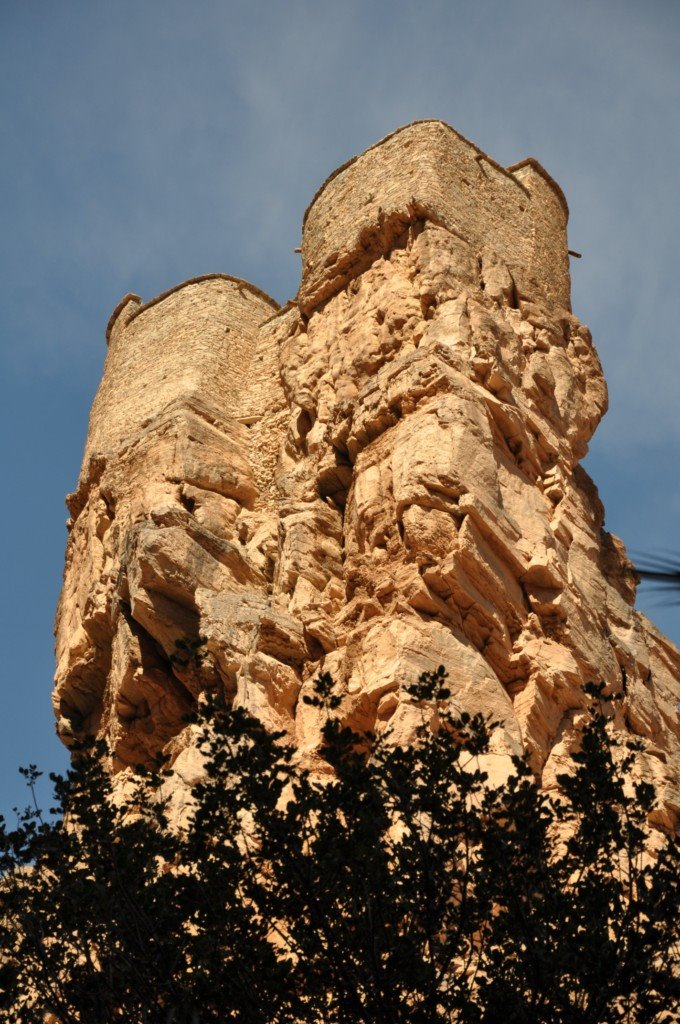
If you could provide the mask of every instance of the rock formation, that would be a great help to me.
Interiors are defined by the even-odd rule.
[[[680,653],[634,606],[636,576],[620,541],[605,531],[597,490],[579,463],[607,404],[606,387],[590,334],[571,312],[566,201],[557,185],[532,158],[506,170],[442,122],[425,121],[402,128],[335,172],[319,190],[304,218],[302,281],[297,299],[281,309],[256,287],[219,273],[189,281],[149,302],[127,294],[110,318],[105,372],[94,403],[80,481],[68,504],[71,515],[65,579],[58,616],[55,708],[62,738],[93,730],[109,738],[117,768],[146,760],[161,748],[171,753],[180,787],[200,770],[190,728],[182,720],[204,688],[218,686],[292,739],[312,764],[320,735],[317,711],[300,700],[321,668],[331,672],[343,693],[346,720],[409,741],[416,713],[402,687],[427,667],[448,666],[455,704],[498,721],[488,765],[498,775],[507,770],[509,754],[525,749],[548,788],[578,739],[585,681],[600,680],[623,695],[611,727],[643,739],[638,770],[658,788],[657,824],[672,826],[680,814]],[[178,657],[177,640],[193,642],[205,636],[204,657]]]

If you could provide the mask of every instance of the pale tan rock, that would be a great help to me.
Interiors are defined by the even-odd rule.
[[[680,815],[680,653],[634,606],[636,577],[621,542],[603,530],[604,513],[594,486],[579,464],[607,404],[605,381],[589,332],[570,311],[565,201],[559,189],[534,160],[506,171],[441,122],[420,122],[400,130],[343,167],[322,186],[304,219],[302,280],[298,300],[281,311],[254,287],[223,275],[194,280],[148,303],[127,295],[112,317],[105,373],[93,409],[81,479],[69,503],[72,516],[64,587],[58,616],[56,709],[63,738],[96,729],[113,743],[116,767],[133,764],[164,748],[174,760],[177,816],[188,813],[186,789],[202,771],[191,728],[182,721],[203,690],[217,687],[292,739],[307,763],[318,766],[319,713],[301,700],[321,669],[335,676],[347,722],[410,743],[421,714],[404,688],[424,670],[448,667],[454,708],[483,712],[495,722],[488,767],[493,780],[506,777],[512,755],[524,749],[546,788],[567,765],[583,724],[584,682],[601,680],[623,697],[611,722],[612,732],[642,739],[637,772],[657,786],[656,824],[672,828]],[[182,657],[176,642],[206,638],[197,656]]]

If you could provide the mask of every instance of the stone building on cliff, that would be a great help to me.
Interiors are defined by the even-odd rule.
[[[441,121],[423,121],[400,129],[336,171],[320,188],[304,217],[301,284],[297,298],[283,308],[251,284],[220,273],[190,280],[147,302],[128,294],[110,317],[105,372],[94,403],[80,480],[68,501],[71,517],[64,585],[58,615],[55,709],[62,738],[94,730],[110,739],[116,769],[142,761],[164,748],[173,758],[178,792],[201,771],[191,728],[182,721],[204,688],[217,686],[294,740],[302,757],[314,763],[320,733],[317,711],[300,700],[321,668],[330,671],[342,689],[346,720],[409,742],[415,711],[402,687],[430,667],[448,666],[456,706],[489,714],[497,723],[488,767],[502,776],[512,754],[525,749],[547,788],[578,740],[585,681],[600,680],[623,695],[611,727],[643,740],[638,770],[658,787],[657,824],[673,827],[680,815],[680,653],[635,607],[635,575],[621,542],[603,529],[604,513],[594,485],[579,464],[607,403],[606,385],[590,333],[571,312],[566,202],[559,187],[533,158],[505,169]],[[206,637],[205,658],[176,660],[176,641]]]

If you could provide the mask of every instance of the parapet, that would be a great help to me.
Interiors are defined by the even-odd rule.
[[[531,158],[506,170],[442,121],[421,121],[402,127],[335,171],[320,188],[304,216],[302,249],[303,273],[298,302],[306,314],[343,288],[347,282],[392,248],[411,222],[423,218],[444,226],[476,249],[480,257],[498,256],[510,269],[521,297],[546,300],[570,309],[570,282],[566,231],[568,212],[563,193],[542,167]]]
[[[248,388],[251,364],[260,324],[279,308],[275,301],[247,282],[225,275],[213,274],[189,280],[143,305],[138,296],[127,295],[116,308],[107,328],[108,351],[102,380],[93,405],[83,466],[85,471],[92,455],[118,450],[166,407],[180,400],[188,404],[194,400],[214,408],[223,415],[237,419]]]

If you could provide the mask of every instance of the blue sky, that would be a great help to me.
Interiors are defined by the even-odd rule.
[[[146,299],[188,277],[216,270],[243,276],[283,301],[297,290],[301,215],[316,188],[333,168],[398,126],[417,118],[442,117],[506,166],[533,154],[563,186],[571,208],[570,243],[584,258],[573,262],[573,310],[592,330],[610,386],[610,411],[596,434],[586,464],[606,504],[608,525],[635,552],[680,550],[675,531],[680,514],[678,387],[680,383],[679,327],[680,5],[676,0],[420,0],[419,4],[399,0],[193,0],[117,0],[109,4],[80,0],[0,0],[0,282],[0,343],[3,566],[0,681],[0,812],[26,799],[15,767],[33,761],[52,771],[67,760],[54,736],[49,697],[53,670],[52,621],[61,579],[65,539],[63,498],[76,482],[92,397],[102,368],[105,324],[119,297],[132,290]],[[650,614],[676,642],[680,641],[680,608],[654,607]]]

